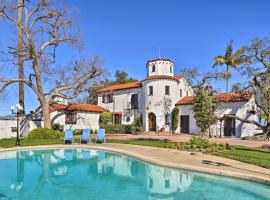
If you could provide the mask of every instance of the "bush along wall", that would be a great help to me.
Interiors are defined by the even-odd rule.
[[[116,125],[110,124],[108,125],[101,125],[101,128],[104,128],[106,132],[106,133],[117,134],[130,134],[134,133],[135,129],[134,131],[134,126],[132,125],[114,124]]]
[[[37,128],[35,129],[30,132],[29,131],[28,138],[33,139],[58,139],[63,138],[64,134],[63,132],[56,130],[49,129],[45,128]]]

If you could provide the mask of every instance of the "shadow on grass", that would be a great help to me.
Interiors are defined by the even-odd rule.
[[[165,139],[161,139],[147,138],[138,138],[133,140],[139,141],[143,141],[158,142],[171,142],[171,140]]]

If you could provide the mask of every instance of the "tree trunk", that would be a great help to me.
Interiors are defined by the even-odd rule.
[[[23,54],[22,50],[23,46],[22,41],[23,43],[23,31],[19,26],[18,29],[18,78],[20,79],[24,79],[24,75],[23,60]],[[24,115],[25,110],[24,99],[24,83],[21,81],[19,81],[19,103],[23,108],[23,109],[20,113],[19,112],[20,116]],[[24,0],[18,0],[18,25],[19,23],[22,27],[22,9],[23,11]]]
[[[226,93],[229,93],[229,67],[230,66],[226,65]]]
[[[41,104],[43,115],[44,128],[52,129],[51,128],[50,114],[49,109],[49,102],[44,99],[44,102],[43,99]]]

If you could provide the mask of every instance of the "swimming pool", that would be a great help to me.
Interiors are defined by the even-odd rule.
[[[215,199],[234,200],[262,200],[270,199],[270,190],[268,186],[246,181],[204,174],[161,167],[143,162],[124,155],[89,149],[58,149],[40,150],[10,151],[0,152],[0,200],[5,199],[76,199],[90,199],[97,200],[110,199],[114,200],[118,199],[139,200],[174,200],[178,199],[185,200]]]

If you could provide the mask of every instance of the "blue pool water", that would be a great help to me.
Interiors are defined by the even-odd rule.
[[[263,200],[270,199],[270,190],[269,186],[258,184],[251,182],[184,171],[161,167],[142,162],[123,155],[94,150],[84,149],[54,149],[52,150],[10,151],[4,152],[0,152],[0,200],[9,199],[20,199],[24,200],[37,199],[63,199],[67,200],[71,199],[114,200],[174,200],[178,199],[183,200],[210,200],[214,199],[227,200]]]

